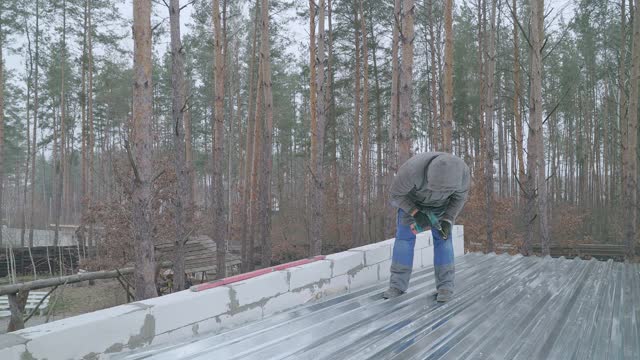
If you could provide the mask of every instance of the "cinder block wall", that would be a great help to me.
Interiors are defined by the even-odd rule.
[[[326,259],[304,265],[270,273],[247,280],[199,292],[184,291],[153,299],[133,303],[65,319],[0,336],[0,359],[93,359],[106,358],[110,354],[152,345],[164,344],[203,333],[215,333],[317,300],[375,284],[389,278],[393,239],[326,256]],[[430,232],[418,235],[415,248],[414,268],[430,267],[433,263],[433,245]],[[455,226],[453,234],[455,256],[464,255],[463,226]]]

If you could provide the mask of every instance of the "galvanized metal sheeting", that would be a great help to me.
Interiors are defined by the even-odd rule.
[[[435,289],[433,267],[414,273],[408,293],[393,300],[382,300],[380,294],[387,286],[387,282],[271,317],[222,334],[192,339],[187,343],[146,350],[126,357],[130,359],[363,359],[562,359],[640,359],[640,266],[636,264],[501,255],[468,254],[456,260],[456,291],[453,301],[442,305],[434,302]]]

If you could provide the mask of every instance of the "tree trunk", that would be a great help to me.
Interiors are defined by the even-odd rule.
[[[452,27],[453,7],[453,0],[445,0],[445,13],[444,17],[445,39],[445,61],[444,104],[445,106],[442,121],[443,145],[441,149],[445,152],[452,152],[452,134],[453,112],[453,31]]]
[[[256,102],[254,126],[254,140],[253,147],[254,151],[251,178],[250,206],[249,219],[249,242],[247,254],[248,265],[247,270],[253,270],[255,265],[255,240],[260,231],[264,231],[264,229],[259,228],[260,224],[259,203],[259,194],[260,166],[262,160],[262,144],[263,138],[262,134],[264,130],[262,97],[263,89],[263,70],[260,62],[258,68],[258,88],[256,92]]]
[[[265,115],[265,130],[263,136],[263,153],[261,177],[262,212],[261,216],[262,220],[261,224],[262,232],[262,266],[267,267],[271,265],[271,184],[272,158],[272,143],[273,121],[273,101],[271,71],[270,56],[269,27],[269,7],[268,0],[262,0],[261,46],[260,57],[263,72],[262,85],[264,97]],[[324,104],[322,89],[319,89],[319,97]],[[324,41],[322,37],[322,45]]]
[[[620,53],[618,75],[618,81],[619,103],[618,113],[621,130],[621,158],[622,165],[621,170],[622,176],[621,189],[623,189],[622,194],[626,194],[626,189],[625,191],[628,173],[628,156],[629,154],[628,141],[627,110],[627,96],[625,83],[626,73],[626,64],[625,60],[626,56],[626,9],[625,0],[622,0],[621,7],[621,23],[620,46]],[[629,1],[633,4],[633,0]]]
[[[87,221],[88,199],[87,200],[88,190],[87,188],[88,184],[88,161],[87,156],[88,138],[88,134],[86,114],[86,83],[87,43],[87,37],[88,29],[87,25],[88,9],[88,0],[85,0],[84,6],[83,37],[83,47],[81,71],[81,91],[80,96],[81,118],[81,188],[81,216],[83,224]],[[82,232],[83,246],[89,245],[85,241],[87,240],[86,231],[83,225]]]
[[[374,32],[372,15],[370,13],[369,22],[369,31],[371,34],[374,48],[372,54],[374,78],[375,80],[376,102],[376,176],[376,200],[375,205],[378,210],[377,212],[375,238],[378,239],[385,239],[385,228],[384,226],[386,214],[386,202],[384,196],[384,183],[383,160],[382,153],[384,144],[382,138],[382,119],[383,113],[381,101],[381,91],[379,77],[379,73],[377,61],[377,51],[378,45]]]
[[[517,178],[521,191],[525,198],[526,203],[525,208],[525,215],[528,229],[523,246],[522,252],[525,256],[530,254],[531,240],[533,236],[532,231],[532,215],[529,210],[533,198],[532,189],[527,182],[529,179],[525,171],[524,154],[524,147],[523,126],[520,109],[520,73],[519,50],[519,30],[517,24],[517,0],[513,0],[513,26],[514,48],[514,100],[513,104],[515,132],[515,139],[517,150],[517,155],[518,169]]]
[[[364,242],[371,242],[371,234],[369,231],[369,224],[370,182],[369,180],[371,176],[370,166],[369,115],[369,85],[368,74],[369,70],[368,61],[368,41],[366,27],[366,20],[364,14],[363,0],[360,0],[359,5],[360,21],[360,25],[362,40],[363,85],[362,131],[362,169],[360,173],[361,179],[360,183],[361,187],[360,194],[361,198],[362,224],[362,231],[363,239],[368,239]]]
[[[538,214],[542,249],[542,255],[549,255],[549,237],[547,200],[547,191],[545,173],[546,173],[544,152],[542,114],[543,113],[542,92],[542,52],[544,33],[543,25],[544,7],[544,0],[534,0],[531,4],[531,83],[530,132],[528,143],[535,143],[535,147],[532,151],[536,154],[533,161],[536,171],[535,179],[537,194],[537,210]]]
[[[474,166],[476,170],[481,175],[482,181],[486,181],[484,162],[487,152],[486,146],[485,123],[484,119],[486,115],[485,112],[486,105],[485,101],[486,95],[485,60],[485,45],[486,23],[486,0],[477,0],[477,13],[478,21],[477,25],[478,49],[478,70],[479,86],[478,97],[479,119],[478,124],[479,130],[479,138],[475,140],[479,141],[480,153],[475,157]]]
[[[259,0],[256,0],[255,9],[255,15],[251,59],[249,70],[250,77],[249,88],[249,100],[247,115],[247,127],[245,160],[244,165],[243,188],[243,194],[241,210],[244,212],[245,218],[249,223],[241,227],[241,235],[242,243],[241,247],[242,269],[245,272],[249,270],[248,243],[248,234],[247,229],[252,228],[249,199],[251,194],[251,182],[252,168],[254,153],[254,136],[255,112],[253,104],[255,97],[255,63],[257,43],[257,37],[259,13]]]
[[[340,222],[341,217],[340,212],[339,196],[340,188],[338,169],[337,142],[337,127],[334,84],[333,56],[333,32],[332,17],[333,7],[332,0],[327,0],[328,18],[328,50],[327,73],[327,81],[328,81],[326,94],[329,112],[327,119],[327,124],[326,128],[330,128],[331,134],[331,146],[329,150],[330,158],[330,177],[329,181],[331,188],[331,198],[329,202],[335,207],[334,214],[336,234],[335,240],[340,243],[341,239]]]
[[[56,199],[55,204],[56,208],[54,213],[55,217],[54,242],[54,246],[58,246],[59,242],[59,229],[62,210],[63,189],[65,169],[65,146],[66,142],[65,135],[65,120],[66,116],[65,109],[65,80],[66,48],[66,0],[62,4],[63,19],[62,38],[62,52],[60,57],[61,67],[61,80],[60,103],[60,145],[59,158],[55,164],[57,179],[55,194]]]
[[[635,243],[637,240],[637,227],[638,211],[637,207],[638,187],[638,176],[637,172],[638,166],[637,144],[638,120],[639,83],[640,79],[640,1],[636,0],[633,19],[632,56],[631,61],[632,65],[630,81],[629,104],[627,125],[628,127],[628,139],[627,143],[628,149],[628,174],[626,178],[626,210],[627,216],[625,216],[625,243],[627,250],[627,256],[630,258],[635,255]]]
[[[193,163],[192,128],[191,105],[188,100],[185,100],[185,107],[183,111],[183,118],[185,146],[185,152],[186,168],[189,184],[188,191],[190,209],[188,209],[189,216],[193,218],[193,213],[195,209],[195,198],[196,184],[195,169]],[[191,84],[190,80],[185,80],[185,99],[188,99],[191,93]]]
[[[387,173],[385,177],[385,193],[388,194],[393,178],[397,170],[397,141],[399,110],[399,40],[400,42],[399,32],[401,25],[401,4],[400,0],[395,0],[394,5],[394,13],[392,47],[392,67],[390,120],[389,139],[387,147]],[[393,236],[395,229],[395,209],[387,199],[385,199],[386,208],[385,227],[385,237]]]
[[[322,251],[322,230],[324,223],[324,180],[323,167],[324,137],[326,117],[325,110],[325,73],[324,69],[325,55],[325,0],[319,0],[318,9],[318,33],[317,52],[313,47],[311,55],[316,58],[310,62],[317,67],[316,71],[312,70],[313,77],[311,81],[315,80],[315,86],[310,87],[316,92],[315,101],[316,99],[315,107],[311,107],[312,119],[312,130],[311,167],[311,182],[314,186],[310,186],[312,207],[310,256],[320,255]],[[312,11],[311,24],[313,25],[315,15],[315,11]],[[311,10],[315,6],[311,4]]]
[[[29,170],[30,166],[31,152],[30,121],[30,120],[32,77],[33,73],[33,61],[30,37],[29,32],[29,28],[27,24],[25,24],[25,31],[27,39],[28,61],[28,72],[26,84],[27,89],[26,98],[26,131],[27,155],[25,163],[24,184],[23,189],[22,212],[22,216],[20,238],[20,246],[25,248],[25,237],[27,222],[26,211],[27,213],[28,190]]]
[[[492,5],[491,10],[491,17],[489,41],[488,58],[486,84],[487,89],[486,94],[486,100],[487,104],[485,108],[486,114],[484,118],[485,136],[485,174],[486,200],[487,252],[494,252],[493,235],[493,210],[494,186],[493,165],[494,153],[493,130],[494,100],[495,69],[496,61],[496,14],[497,0],[491,0]]]
[[[172,64],[171,68],[172,100],[172,107],[174,151],[174,163],[177,180],[176,198],[174,204],[174,217],[176,229],[173,268],[174,275],[173,291],[179,291],[185,289],[185,270],[184,245],[187,241],[191,207],[189,189],[189,178],[185,148],[184,115],[185,109],[189,106],[186,102],[184,72],[184,49],[181,42],[180,23],[180,0],[171,0],[169,8],[170,22],[171,52]]]
[[[4,211],[3,195],[4,175],[4,103],[4,71],[3,48],[4,42],[2,24],[2,10],[0,7],[0,247],[3,243],[2,230],[4,223],[3,217]],[[17,178],[17,171],[16,176]]]
[[[36,0],[36,22],[35,45],[35,68],[34,91],[34,112],[32,140],[31,167],[31,212],[29,232],[29,247],[33,247],[34,243],[34,239],[35,209],[35,193],[36,189],[35,178],[35,164],[37,149],[36,135],[38,118],[39,102],[38,94],[39,66],[39,42],[40,34],[39,21],[40,17],[39,8],[40,0]]]
[[[438,101],[437,78],[437,73],[438,67],[436,61],[436,56],[433,9],[433,0],[425,0],[425,5],[427,9],[429,42],[431,77],[430,85],[431,99],[431,135],[431,149],[440,150],[440,143],[442,140],[439,126],[438,125],[439,120],[438,115]]]
[[[134,278],[135,282],[136,299],[140,300],[158,296],[155,281],[155,269],[156,265],[152,235],[152,179],[153,175],[151,126],[152,122],[152,65],[151,26],[150,22],[151,12],[151,0],[134,0],[133,4],[134,66],[133,110],[132,141],[132,166],[134,174],[132,195],[133,205],[133,211],[132,218],[135,225],[133,229],[135,253],[136,257]]]
[[[87,206],[90,211],[94,203],[94,195],[95,187],[94,183],[95,175],[95,168],[94,164],[95,160],[94,152],[95,144],[94,118],[93,109],[93,48],[92,44],[93,34],[91,1],[88,1],[87,12],[87,27],[88,25],[87,36],[88,55],[87,64],[88,67],[87,72],[88,79],[87,98],[87,106],[88,124],[89,128],[88,133],[88,202]],[[94,247],[94,221],[92,220],[89,225],[89,230],[88,237],[89,247]]]
[[[216,249],[217,254],[216,259],[217,269],[216,278],[220,279],[226,277],[226,265],[227,229],[225,211],[223,181],[224,131],[224,110],[225,82],[225,55],[223,51],[226,41],[221,24],[221,18],[219,0],[213,0],[213,11],[215,59],[214,71],[215,89],[213,132],[212,161],[212,211],[213,236],[216,242]]]
[[[398,139],[399,145],[398,165],[401,165],[411,157],[412,153],[412,141],[411,137],[412,127],[412,106],[413,84],[412,80],[413,70],[414,45],[413,42],[415,37],[414,32],[414,23],[415,9],[414,0],[403,0],[402,17],[402,30],[401,34],[402,48],[402,59],[400,83],[399,108],[399,135]]]
[[[310,237],[309,256],[319,255],[321,252],[322,244],[321,231],[322,207],[318,200],[318,193],[320,184],[316,177],[316,171],[318,167],[318,127],[317,118],[318,114],[317,91],[317,69],[316,65],[317,59],[316,34],[316,7],[315,0],[309,0],[309,57],[309,67],[310,75],[309,79],[310,117],[310,133],[311,137],[310,160],[309,183],[308,190],[309,194],[307,195],[311,202],[309,218],[310,226]]]
[[[354,141],[352,169],[352,225],[351,223],[352,233],[351,238],[355,245],[360,245],[362,238],[361,229],[362,231],[362,215],[360,207],[360,191],[359,184],[360,162],[360,89],[361,85],[360,80],[361,73],[360,68],[360,37],[358,25],[358,13],[354,5],[354,32],[355,54],[355,72],[354,76],[355,80],[354,117],[354,130],[353,141]]]

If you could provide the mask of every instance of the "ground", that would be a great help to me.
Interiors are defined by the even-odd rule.
[[[87,282],[83,282],[78,284],[69,285],[64,288],[60,287],[52,294],[49,304],[52,307],[49,321],[52,321],[119,305],[126,303],[126,295],[121,285],[115,280],[97,280],[93,286]],[[46,322],[46,313],[43,317],[34,315],[24,326],[29,327],[41,324]],[[9,321],[9,317],[0,318],[0,334],[6,332],[7,326]],[[47,291],[50,289],[44,289],[40,291]]]

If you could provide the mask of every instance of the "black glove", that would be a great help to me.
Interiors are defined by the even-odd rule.
[[[452,226],[452,222],[444,219],[440,221],[441,233],[443,239],[446,240],[448,239],[451,233]]]
[[[427,215],[421,211],[417,211],[413,216],[417,225],[423,230],[431,226],[430,220],[429,219]]]

